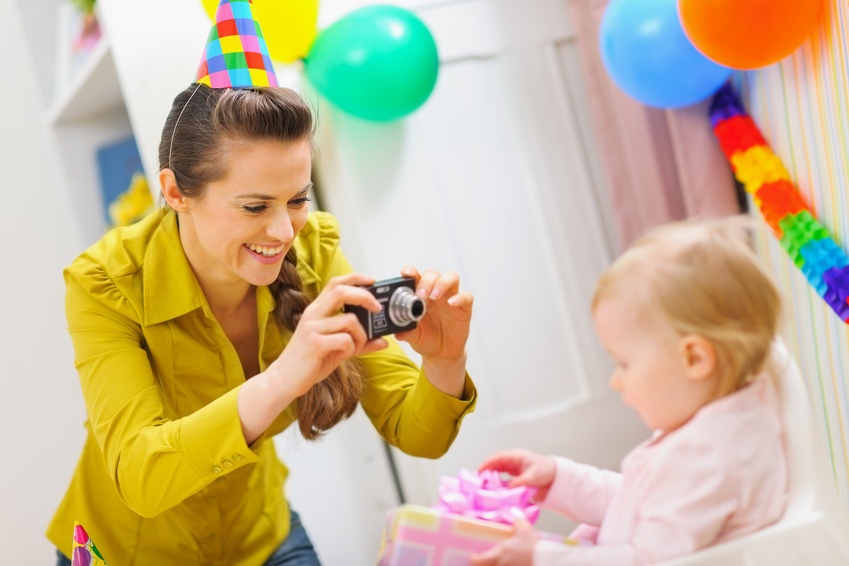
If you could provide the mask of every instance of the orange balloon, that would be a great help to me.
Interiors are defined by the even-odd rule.
[[[692,43],[703,55],[720,64],[737,69],[754,69],[766,66],[782,59],[796,50],[815,29],[821,4],[821,0],[679,0],[679,14],[684,31]]]

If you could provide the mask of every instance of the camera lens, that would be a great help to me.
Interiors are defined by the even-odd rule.
[[[391,297],[387,308],[391,321],[398,326],[405,326],[413,322],[421,319],[425,313],[425,303],[415,295],[415,293],[408,287],[398,287]]]

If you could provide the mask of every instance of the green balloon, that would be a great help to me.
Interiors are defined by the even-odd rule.
[[[407,10],[390,5],[372,5],[349,13],[319,33],[304,62],[307,76],[318,91],[334,104],[348,113],[373,121],[389,121],[408,114],[424,104],[436,85],[439,64],[436,44],[429,30],[419,18]]]

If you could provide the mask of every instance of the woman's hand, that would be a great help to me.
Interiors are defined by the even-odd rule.
[[[409,343],[412,348],[424,358],[451,361],[465,360],[465,348],[468,337],[473,303],[473,297],[469,292],[459,292],[459,277],[454,272],[440,273],[430,269],[420,274],[416,268],[408,266],[401,270],[402,275],[416,279],[416,295],[427,303],[425,316],[419,321],[415,329],[396,334],[396,338]]]
[[[342,361],[352,356],[374,352],[387,347],[387,342],[382,339],[368,341],[364,330],[354,314],[341,312],[345,304],[358,305],[372,312],[379,312],[382,305],[363,287],[375,283],[373,278],[358,274],[350,274],[332,279],[315,300],[303,312],[293,335],[281,354],[263,373],[253,377],[241,386],[238,399],[238,410],[244,437],[248,444],[253,443],[291,402],[303,395],[315,384],[327,378]]]
[[[538,538],[533,528],[524,516],[517,516],[514,521],[514,534],[508,539],[503,541],[487,551],[471,556],[471,566],[531,566],[533,562],[533,552]]]
[[[368,341],[365,331],[354,314],[341,312],[345,305],[357,305],[371,312],[380,312],[381,304],[363,287],[372,285],[375,281],[372,277],[359,274],[349,274],[332,279],[313,302],[305,309],[291,339],[279,357],[269,368],[281,375],[287,389],[293,397],[300,397],[315,384],[323,380],[344,360],[349,357],[373,352],[386,348],[388,344],[382,339]]]
[[[556,463],[553,458],[522,449],[514,449],[494,454],[487,459],[479,466],[479,471],[492,470],[509,474],[514,477],[509,481],[509,487],[526,486],[538,489],[533,498],[538,503],[545,499],[556,475]]]

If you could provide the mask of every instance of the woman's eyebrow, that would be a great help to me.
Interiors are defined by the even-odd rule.
[[[245,194],[239,195],[235,198],[242,199],[264,200],[271,201],[276,200],[276,197],[270,195],[259,193],[249,193]],[[313,184],[314,183],[310,182],[301,190],[294,196],[298,196],[306,193],[313,188]]]
[[[246,194],[239,195],[235,198],[241,199],[264,200],[276,200],[276,198],[270,195],[263,194],[259,193],[250,193]]]

